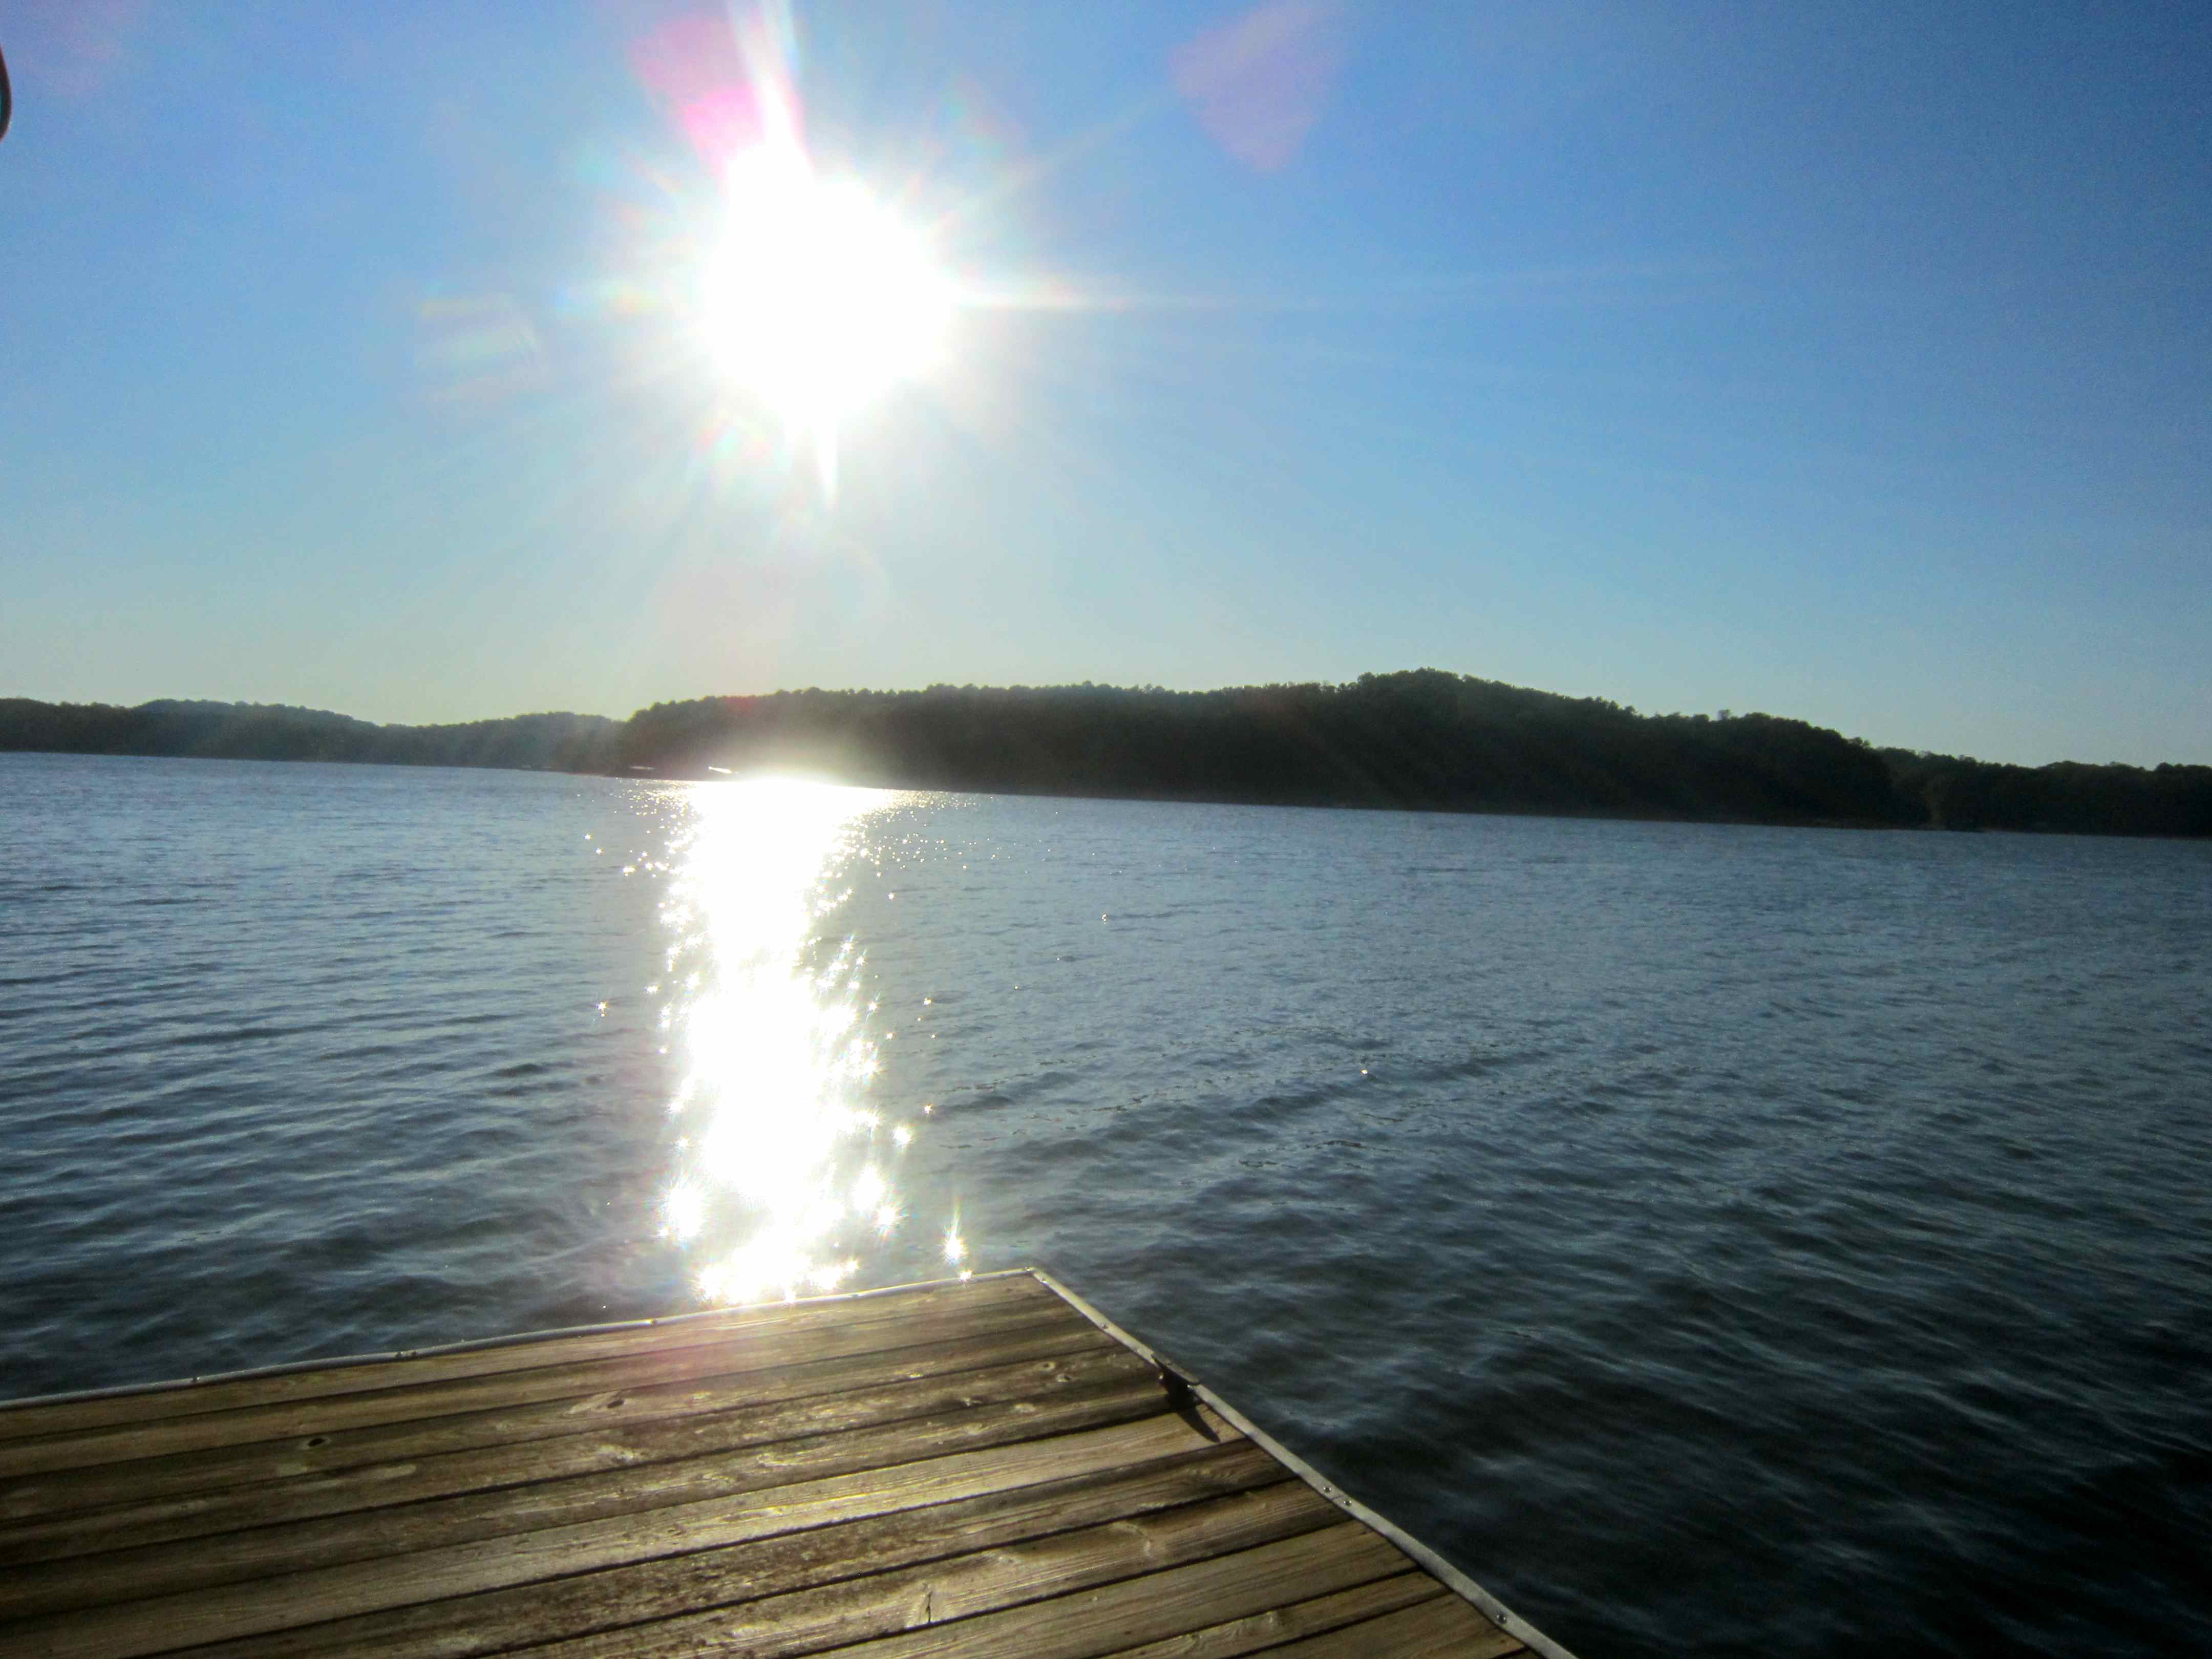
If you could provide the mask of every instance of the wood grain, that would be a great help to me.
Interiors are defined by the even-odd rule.
[[[548,1340],[520,1338],[510,1342],[441,1354],[385,1357],[257,1376],[177,1384],[76,1401],[0,1402],[0,1441],[118,1426],[149,1425],[173,1417],[385,1389],[394,1385],[394,1366],[407,1366],[411,1381],[465,1378],[538,1368],[549,1363]],[[817,1326],[847,1325],[890,1310],[899,1318],[1006,1302],[1051,1310],[1066,1305],[1030,1274],[1020,1273],[868,1294],[733,1310],[594,1332],[556,1334],[560,1363],[677,1350],[754,1336],[796,1333]]]
[[[875,1428],[792,1438],[743,1451],[549,1480],[540,1464],[511,1468],[515,1484],[401,1505],[0,1571],[0,1620],[77,1607],[94,1607],[532,1531],[907,1463],[1149,1417],[1162,1411],[1165,1395],[1156,1376],[1133,1355],[1101,1355],[1123,1372],[1082,1388],[1000,1401]]]
[[[1274,1659],[1489,1659],[1524,1650],[1524,1644],[1499,1628],[1464,1600],[1448,1595],[1273,1650]]]
[[[1522,1647],[1362,1512],[1348,1516],[1288,1452],[1233,1424],[1044,1279],[1024,1273],[649,1324],[552,1334],[453,1352],[285,1370],[117,1395],[0,1407],[0,1655],[9,1659],[302,1659],[331,1654],[393,1659],[672,1659],[843,1654],[853,1659],[1492,1658]]]
[[[1101,1589],[1041,1601],[842,1649],[855,1659],[1096,1659],[1156,1638],[1190,1632],[1314,1595],[1389,1577],[1406,1580],[1410,1565],[1401,1553],[1366,1528],[1339,1523],[1288,1540],[1128,1579]],[[1402,1594],[1349,1617],[1368,1616],[1407,1604]],[[1433,1581],[1421,1579],[1423,1595],[1442,1593]]]
[[[39,1433],[0,1443],[0,1480],[134,1459],[150,1458],[458,1413],[530,1401],[577,1398],[703,1375],[730,1375],[920,1344],[954,1340],[1058,1316],[1030,1297],[1000,1297],[907,1314],[890,1297],[872,1304],[845,1322],[812,1321],[783,1328],[735,1328],[684,1344],[483,1375],[447,1376],[442,1360],[393,1361],[392,1386],[346,1392],[327,1399],[277,1401],[58,1433]]]
[[[1330,1595],[1320,1595],[1131,1648],[1118,1650],[1109,1659],[1227,1659],[1277,1647],[1298,1637],[1323,1632],[1450,1594],[1439,1582],[1418,1571],[1409,1571]],[[1301,1584],[1300,1594],[1314,1586]]]
[[[697,1654],[732,1653],[762,1659],[842,1648],[916,1626],[945,1623],[1104,1583],[1146,1577],[1190,1562],[1305,1534],[1352,1525],[1302,1483],[1284,1481],[1255,1492],[939,1559],[919,1568],[879,1572],[749,1601],[724,1610],[609,1630],[582,1639],[532,1650],[542,1659],[688,1659]]]
[[[1210,1442],[1176,1416],[1155,1416],[1131,1424],[616,1516],[235,1584],[31,1619],[15,1626],[33,1644],[67,1630],[72,1652],[116,1659],[419,1602],[457,1597],[668,1556],[684,1555],[856,1518],[1114,1470],[1208,1447]]]
[[[468,1418],[355,1431],[337,1455],[356,1468],[296,1469],[290,1449],[231,1460],[218,1490],[155,1496],[179,1477],[168,1466],[116,1465],[81,1472],[69,1490],[86,1508],[0,1524],[0,1563],[14,1565],[405,1503],[457,1492],[641,1465],[1036,1395],[1114,1375],[1152,1375],[1151,1366],[1095,1330],[1074,1331],[1058,1322],[973,1340],[708,1382],[578,1404],[558,1402]]]
[[[449,1602],[419,1604],[198,1650],[192,1659],[296,1659],[331,1653],[378,1655],[382,1659],[459,1659],[593,1635],[671,1656],[688,1652],[702,1629],[793,1619],[807,1632],[863,1626],[870,1636],[904,1626],[904,1608],[936,1586],[972,1589],[1005,1562],[1045,1546],[1030,1541],[1053,1532],[1063,1548],[1080,1551],[1095,1534],[1120,1553],[1092,1567],[1104,1577],[1141,1571],[1147,1547],[1170,1553],[1208,1534],[1225,1549],[1330,1523],[1338,1514],[1249,1441],[1124,1470],[797,1532],[727,1549],[695,1553]]]

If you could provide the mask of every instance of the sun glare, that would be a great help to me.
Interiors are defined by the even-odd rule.
[[[720,371],[799,431],[826,445],[836,422],[902,382],[928,372],[944,355],[952,309],[952,290],[925,240],[856,183],[818,179],[803,155],[765,147],[737,159],[727,173],[726,234],[705,271],[702,312],[708,346]]]

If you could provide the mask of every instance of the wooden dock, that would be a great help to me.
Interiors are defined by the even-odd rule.
[[[1227,1656],[1565,1655],[1448,1565],[1345,1496],[1044,1274],[1024,1273],[0,1406],[0,1655],[116,1659],[188,1651],[201,1659],[359,1654],[440,1659],[516,1652],[569,1659],[720,1655],[1202,1659]]]

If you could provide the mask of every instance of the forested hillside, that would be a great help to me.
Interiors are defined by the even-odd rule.
[[[1763,822],[2212,836],[2212,766],[2016,766],[1870,746],[1828,729],[1773,715],[1645,715],[1601,699],[1576,699],[1427,669],[1328,684],[1285,684],[1196,692],[1090,686],[990,688],[940,686],[906,692],[801,690],[655,704],[622,723],[592,715],[543,714],[441,726],[380,726],[319,711],[264,705],[158,702],[131,708],[0,700],[0,749],[537,769],[685,778],[782,768],[884,786],[1176,799]]]
[[[331,713],[285,706],[161,700],[131,708],[99,704],[49,704],[25,699],[0,700],[0,750],[267,760],[309,761],[593,771],[611,767],[623,723],[596,715],[538,714],[445,726],[379,725]]]
[[[1759,714],[1719,721],[1699,716],[1644,717],[1601,700],[1576,700],[1429,670],[1333,685],[1278,685],[1194,693],[1087,686],[999,689],[939,687],[912,693],[799,692],[656,705],[633,716],[622,738],[623,762],[688,775],[713,763],[736,770],[781,764],[898,786],[1269,803],[1783,820],[1911,821],[1879,755],[1828,730]]]

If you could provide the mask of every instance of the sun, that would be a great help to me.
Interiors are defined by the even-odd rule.
[[[764,148],[735,159],[727,174],[723,234],[703,269],[700,313],[707,349],[720,374],[820,447],[828,445],[837,424],[899,384],[927,374],[945,358],[955,295],[927,240],[855,181],[820,179],[804,155]]]

